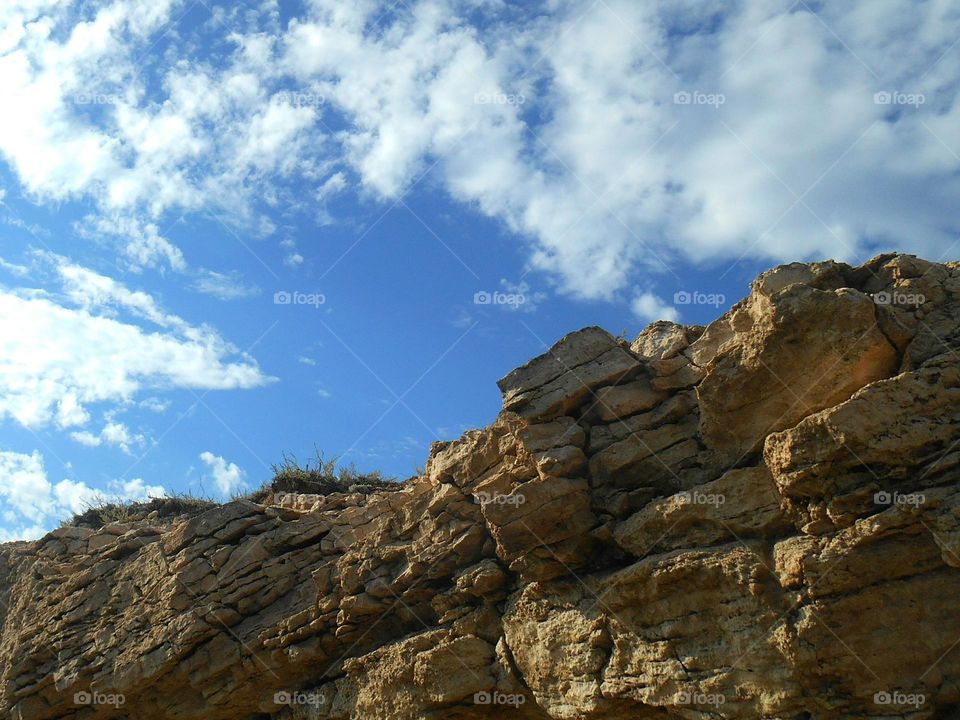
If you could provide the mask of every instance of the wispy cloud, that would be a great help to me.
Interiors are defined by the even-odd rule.
[[[8,339],[0,360],[0,418],[8,416],[26,427],[38,428],[54,420],[63,428],[83,426],[91,419],[85,407],[92,403],[125,404],[143,389],[218,389],[251,388],[270,382],[253,359],[242,353],[210,327],[193,325],[178,316],[165,311],[150,294],[133,290],[115,280],[46,252],[35,256],[53,270],[60,282],[62,293],[52,294],[34,289],[0,290],[0,333]],[[100,434],[99,439],[130,447],[131,440]]]
[[[194,285],[195,289],[202,293],[212,296],[218,299],[227,301],[259,295],[261,291],[257,286],[245,283],[240,273],[222,273],[210,270],[202,270]]]

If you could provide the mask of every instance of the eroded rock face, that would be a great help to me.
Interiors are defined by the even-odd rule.
[[[0,545],[0,716],[22,720],[197,719],[646,718],[950,718],[960,709],[960,354],[960,266],[890,255],[855,268],[835,262],[777,267],[756,280],[750,296],[706,328],[654,323],[629,345],[596,328],[582,329],[500,381],[505,409],[491,426],[434,446],[423,476],[374,494],[278,495],[261,504],[240,500],[191,518],[58,529],[37,542]]]

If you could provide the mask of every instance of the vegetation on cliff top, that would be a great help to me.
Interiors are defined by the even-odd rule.
[[[363,473],[357,470],[354,464],[340,465],[337,458],[325,459],[322,453],[317,450],[316,457],[302,464],[292,455],[284,454],[282,462],[271,466],[273,478],[254,491],[233,496],[229,501],[244,500],[260,503],[268,502],[276,493],[296,493],[327,495],[335,493],[358,493],[366,495],[374,492],[396,488],[399,482],[394,478],[386,478],[378,471]],[[62,525],[98,529],[109,523],[145,520],[155,513],[154,519],[161,521],[183,516],[194,516],[221,504],[221,502],[204,494],[183,493],[170,496],[154,497],[146,501],[114,502],[104,499],[92,503],[81,513],[66,521]]]

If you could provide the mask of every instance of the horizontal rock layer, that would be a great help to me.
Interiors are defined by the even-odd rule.
[[[261,504],[237,501],[190,518],[112,524],[100,529],[62,527],[37,542],[0,545],[0,716],[20,719],[453,718],[949,718],[960,704],[960,446],[960,266],[888,254],[857,268],[833,262],[779,267],[757,278],[748,297],[706,328],[655,322],[630,345],[595,327],[574,333],[500,381],[505,409],[491,426],[433,446],[424,475],[374,494],[278,495]]]

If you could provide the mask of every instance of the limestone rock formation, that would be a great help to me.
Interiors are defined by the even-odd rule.
[[[757,278],[748,297],[705,328],[655,322],[630,345],[597,328],[581,329],[500,381],[505,409],[489,427],[433,447],[423,476],[374,494],[277,495],[261,503],[238,501],[189,517],[58,529],[37,542],[0,545],[0,716],[21,720],[175,719],[179,720],[508,718],[603,719],[677,718],[800,719],[960,718],[960,263],[937,264],[902,255],[884,255],[858,268],[834,262],[780,266]]]

